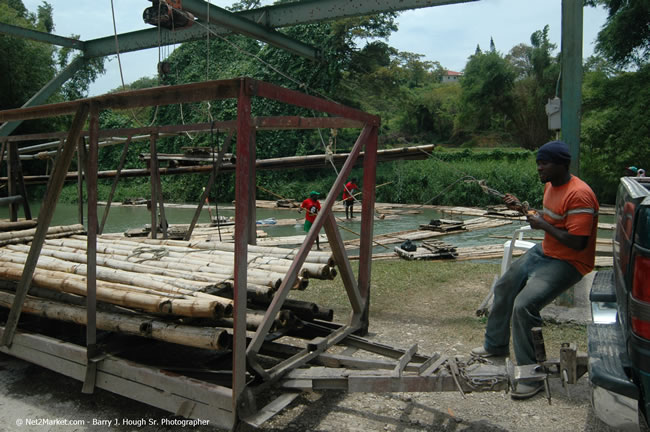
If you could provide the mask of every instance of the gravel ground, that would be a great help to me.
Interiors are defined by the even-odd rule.
[[[588,377],[582,377],[577,385],[572,386],[568,397],[558,380],[551,380],[552,406],[541,393],[527,401],[514,401],[504,392],[476,393],[466,394],[465,399],[458,393],[416,393],[350,394],[339,392],[305,393],[263,426],[262,431],[548,431],[568,430],[581,431],[608,431],[612,430],[595,418],[590,407]],[[110,430],[129,431],[175,431],[180,430],[217,431],[214,427],[160,426],[163,421],[177,419],[168,413],[99,389],[94,395],[82,395],[80,382],[6,355],[0,353],[0,431],[95,431],[106,426],[93,425],[93,421],[106,420],[118,421],[118,426],[111,425]],[[396,327],[393,323],[375,320],[372,324],[370,338],[377,341],[400,340],[405,347],[417,342],[421,353],[441,352],[450,355],[465,355],[472,346],[460,342],[453,344],[434,344],[436,330],[413,323]],[[83,421],[84,425],[26,425],[27,419],[63,419]],[[249,431],[254,430],[246,425],[242,430]],[[156,420],[157,426],[147,425]],[[144,426],[136,423],[144,419]]]

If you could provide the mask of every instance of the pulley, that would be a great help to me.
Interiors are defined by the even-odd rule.
[[[190,27],[194,21],[194,17],[191,13],[182,10],[182,4],[181,0],[148,0],[152,2],[152,6],[144,10],[143,15],[144,22],[152,25],[174,30]]]

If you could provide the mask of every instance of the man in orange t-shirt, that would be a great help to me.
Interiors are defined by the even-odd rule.
[[[563,292],[575,284],[594,267],[599,204],[591,188],[580,179],[570,174],[569,169],[571,158],[567,145],[560,141],[552,141],[541,146],[537,154],[537,168],[540,179],[545,185],[542,212],[529,214],[527,218],[531,228],[545,231],[543,242],[530,249],[508,269],[495,285],[493,306],[488,319],[483,346],[472,350],[472,355],[482,357],[509,355],[510,327],[511,323],[514,353],[518,365],[537,364],[531,329],[542,325],[540,311]],[[533,396],[543,390],[545,384],[541,381],[532,383],[520,382],[510,395],[514,399],[525,399]],[[510,195],[505,198],[507,204],[514,204],[517,200]]]

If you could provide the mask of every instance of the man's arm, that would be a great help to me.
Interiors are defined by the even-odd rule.
[[[550,235],[554,237],[564,245],[572,249],[580,251],[587,247],[589,236],[582,236],[570,234],[567,230],[558,228],[552,225],[542,218],[544,217],[538,213],[527,216],[527,220],[532,229],[539,229],[543,230]]]

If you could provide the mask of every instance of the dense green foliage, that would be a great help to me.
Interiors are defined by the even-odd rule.
[[[609,14],[607,21],[597,38],[597,48],[600,53],[614,63],[620,66],[626,66],[632,64],[638,66],[648,62],[650,58],[650,2],[646,0],[585,0],[585,4],[592,5],[602,5],[608,10]]]
[[[602,200],[613,202],[619,177],[625,175],[624,167],[636,165],[647,169],[650,158],[650,121],[648,117],[650,110],[650,64],[646,64],[635,73],[625,72],[609,78],[603,71],[594,71],[586,75],[584,99],[581,152],[583,156],[583,172],[585,177]]]

